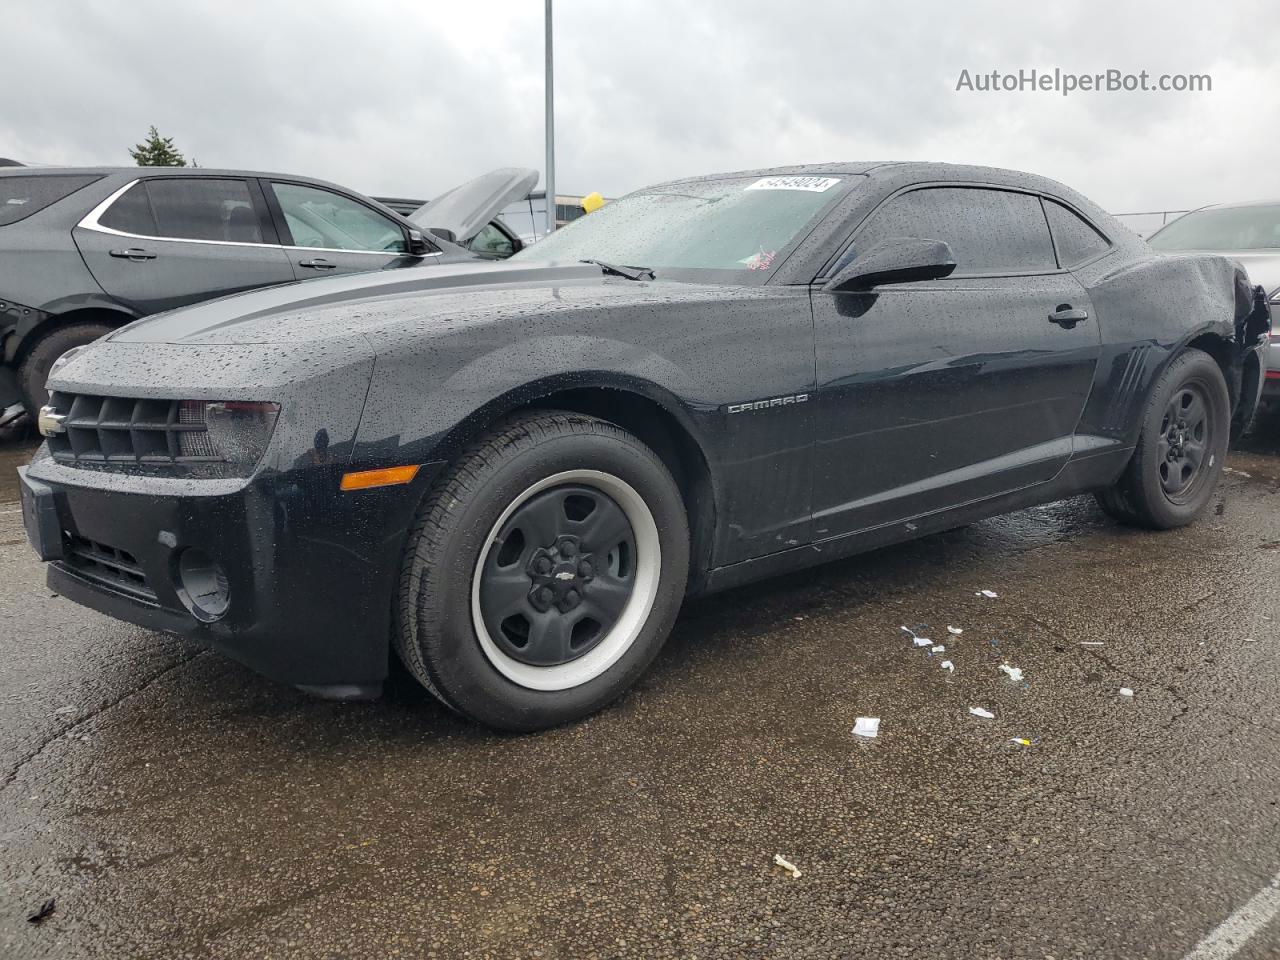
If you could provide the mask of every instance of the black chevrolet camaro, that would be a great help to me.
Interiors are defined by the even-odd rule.
[[[1233,431],[1248,422],[1258,399],[1268,306],[1235,263],[1217,256],[1162,257],[1087,199],[1049,179],[988,168],[908,163],[848,163],[709,176],[641,189],[502,262],[322,279],[205,303],[136,322],[58,362],[39,424],[47,440],[23,476],[24,520],[58,594],[128,621],[198,639],[275,678],[333,698],[377,695],[395,649],[412,673],[448,706],[495,727],[528,731],[580,717],[617,698],[657,655],[685,598],[1086,491],[1118,520],[1157,529],[1189,523],[1206,507]]]

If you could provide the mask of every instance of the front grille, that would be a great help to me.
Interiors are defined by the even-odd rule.
[[[126,551],[78,536],[69,536],[66,542],[63,563],[81,576],[150,602],[156,602],[157,598],[135,557]]]
[[[58,413],[65,414],[64,432],[49,437],[49,449],[55,459],[67,463],[112,465],[181,464],[221,462],[207,432],[204,403],[199,401],[106,397],[83,394],[53,393],[49,404]]]

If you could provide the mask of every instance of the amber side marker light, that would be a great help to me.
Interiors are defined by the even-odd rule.
[[[340,485],[341,490],[346,491],[367,489],[387,486],[407,484],[413,480],[420,468],[420,465],[412,465],[345,473],[342,477]]]

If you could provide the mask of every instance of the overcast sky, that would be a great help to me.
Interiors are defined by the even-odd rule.
[[[1280,6],[1268,2],[1059,4],[970,0],[911,4],[736,0],[556,0],[557,185],[561,192],[620,194],[650,182],[712,171],[825,160],[920,159],[990,164],[1031,170],[1068,182],[1113,211],[1182,208],[1214,201],[1279,196]],[[256,2],[176,0],[4,0],[5,45],[0,86],[0,156],[57,164],[129,164],[128,148],[153,124],[203,166],[258,168],[318,176],[370,193],[429,196],[495,165],[543,166],[542,0]],[[1206,93],[957,93],[959,73],[1032,68],[1084,72],[1210,73],[1214,89]]]

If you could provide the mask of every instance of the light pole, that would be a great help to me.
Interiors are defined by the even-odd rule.
[[[545,188],[547,212],[546,234],[555,231],[556,221],[555,171],[554,160],[554,95],[553,72],[553,33],[552,0],[545,0],[545,148],[546,152],[545,167]]]

